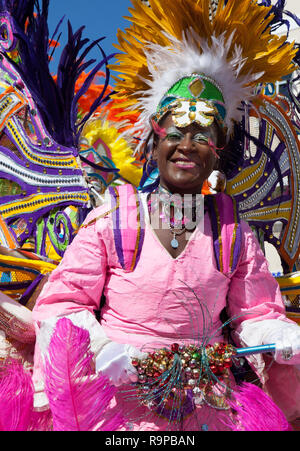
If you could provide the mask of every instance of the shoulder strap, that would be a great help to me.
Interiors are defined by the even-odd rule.
[[[206,203],[210,216],[212,227],[213,235],[214,249],[218,270],[225,274],[231,274],[236,268],[239,258],[241,250],[241,230],[236,203],[231,197],[223,193],[219,193],[216,195],[206,196]]]
[[[113,232],[116,251],[122,268],[127,271],[133,271],[135,268],[139,260],[144,238],[145,226],[143,206],[138,192],[136,188],[129,184],[113,187],[109,187],[109,191],[112,197],[112,206]]]

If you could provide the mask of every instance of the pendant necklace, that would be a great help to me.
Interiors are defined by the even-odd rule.
[[[173,249],[178,249],[179,243],[176,237],[187,231],[186,222],[188,223],[190,219],[185,217],[183,213],[183,207],[187,208],[191,211],[198,206],[192,197],[192,199],[184,199],[184,204],[181,196],[173,196],[170,192],[160,185],[159,186],[148,199],[148,204],[149,212],[152,213],[155,211],[160,210],[160,205],[162,209],[160,216],[160,218],[163,222],[168,224],[172,237],[170,244]],[[173,211],[173,214],[171,218],[171,207]],[[176,231],[175,229],[181,229]]]
[[[171,226],[170,225],[170,229],[173,236],[173,239],[172,239],[170,244],[173,249],[177,249],[179,245],[179,243],[176,237],[177,236],[179,236],[186,231],[185,227],[183,227],[183,229],[179,231],[175,231],[175,229]]]

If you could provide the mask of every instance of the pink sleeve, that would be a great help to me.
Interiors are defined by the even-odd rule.
[[[50,317],[63,315],[86,309],[93,313],[94,309],[99,309],[100,300],[106,275],[106,267],[107,261],[106,248],[102,237],[101,230],[106,224],[107,219],[98,219],[96,223],[92,224],[85,228],[81,228],[69,247],[66,251],[62,260],[57,268],[52,272],[39,297],[33,310],[33,320],[38,323]],[[91,212],[87,217],[85,223],[86,224],[104,211],[101,206]]]
[[[257,321],[268,319],[279,319],[288,321],[285,315],[285,309],[278,283],[269,271],[268,263],[261,249],[257,240],[248,224],[241,222],[243,240],[240,261],[238,266],[231,279],[228,295],[228,313],[233,322],[235,329],[240,325],[242,321],[251,319]]]

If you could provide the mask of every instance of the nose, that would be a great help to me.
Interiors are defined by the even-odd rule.
[[[185,152],[189,152],[192,148],[193,142],[192,138],[192,134],[190,133],[186,133],[182,138],[179,143],[178,145],[178,149],[181,150]]]

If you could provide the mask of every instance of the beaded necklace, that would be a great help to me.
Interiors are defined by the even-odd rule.
[[[170,244],[173,249],[177,249],[179,245],[178,241],[176,237],[182,234],[186,231],[192,231],[196,226],[199,216],[199,212],[202,212],[203,198],[201,194],[187,194],[183,195],[170,193],[167,189],[160,185],[159,185],[157,189],[148,196],[148,206],[150,217],[155,213],[159,212],[159,217],[162,221],[170,230],[172,237]]]

